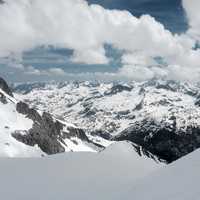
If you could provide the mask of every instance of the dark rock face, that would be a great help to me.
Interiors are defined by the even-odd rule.
[[[26,117],[34,121],[33,126],[28,132],[27,130],[26,134],[19,133],[21,131],[17,131],[12,134],[15,139],[28,145],[33,146],[37,144],[45,153],[49,154],[53,154],[60,153],[65,151],[65,149],[61,144],[65,144],[64,139],[68,138],[77,137],[84,141],[89,142],[90,142],[84,131],[81,129],[70,127],[67,128],[67,132],[64,132],[63,129],[65,125],[58,121],[53,119],[51,115],[48,113],[44,112],[41,117],[41,115],[35,110],[30,108],[29,107],[26,103],[20,102],[19,102],[16,107],[17,111],[22,114],[26,115]]]
[[[101,130],[97,130],[90,133],[90,134],[94,136],[98,136],[103,138],[107,140],[111,140],[111,135],[107,132]]]
[[[28,118],[34,121],[35,122],[41,123],[42,122],[42,118],[37,111],[31,108],[29,108],[28,104],[27,104],[23,102],[19,102],[18,104],[17,102],[16,110],[20,113],[26,115],[27,117]]]
[[[131,87],[118,84],[118,85],[113,86],[110,91],[105,92],[104,96],[105,95],[112,95],[125,91],[129,91],[129,92],[133,89]]]
[[[84,141],[89,142],[90,142],[88,138],[83,130],[78,128],[68,127],[68,131],[70,132],[66,133],[64,131],[63,136],[65,138],[70,138],[68,139],[75,137],[77,137]]]
[[[5,80],[0,77],[0,88],[9,95],[13,97],[13,95],[10,89]]]
[[[136,123],[132,126],[124,131],[112,139],[119,141],[127,140],[135,143],[141,146],[147,151],[151,152],[154,155],[161,159],[167,161],[165,162],[170,163],[176,160],[200,147],[200,127],[187,127],[187,131],[176,130],[175,128],[176,126],[174,118],[174,124],[172,127],[167,125],[163,126],[154,122],[153,120],[145,120],[141,122]]]
[[[152,159],[157,162],[161,162],[166,163],[166,161],[161,159],[158,157],[154,155],[141,146],[134,143],[132,143],[132,145],[137,153],[140,155],[138,156],[145,156],[151,159]]]
[[[33,146],[37,144],[45,153],[50,154],[60,153],[65,151],[64,147],[60,144],[61,135],[63,127],[63,124],[59,123],[58,121],[54,121],[51,115],[47,113],[44,112],[41,117],[39,114],[36,110],[29,108],[29,107],[26,103],[20,102],[19,102],[16,107],[17,111],[22,114],[26,115],[26,117],[34,121],[33,126],[26,134],[22,134],[18,131],[12,134],[14,138],[28,145]]]

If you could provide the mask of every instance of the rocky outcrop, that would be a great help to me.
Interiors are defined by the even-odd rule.
[[[12,135],[15,139],[24,143],[31,146],[38,145],[45,153],[49,154],[53,154],[60,153],[65,151],[65,148],[60,144],[63,127],[64,125],[57,121],[54,121],[51,115],[44,112],[41,116],[36,110],[29,108],[29,107],[26,103],[20,102],[18,102],[16,107],[17,111],[22,114],[26,115],[26,117],[32,120],[33,120],[33,125],[31,129],[27,131],[26,130],[26,134],[22,133],[19,131],[14,132]]]
[[[84,131],[81,129],[76,128],[72,127],[65,127],[66,126],[65,124],[53,118],[50,114],[45,112],[41,115],[35,110],[29,107],[26,103],[22,102],[18,102],[16,107],[17,111],[22,114],[26,115],[26,117],[32,120],[33,120],[33,125],[31,129],[29,130],[24,134],[24,132],[16,131],[12,134],[13,137],[19,141],[31,146],[38,145],[45,153],[49,154],[53,154],[60,153],[65,151],[65,148],[62,146],[65,145],[64,139],[77,138],[81,139],[81,140],[89,143],[90,142]],[[64,127],[66,129],[66,131],[64,131]]]

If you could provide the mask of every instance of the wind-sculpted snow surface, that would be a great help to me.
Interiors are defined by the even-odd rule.
[[[56,200],[54,199],[63,200],[81,200],[85,199],[90,200],[113,200],[128,188],[142,178],[163,166],[153,160],[141,157],[136,153],[132,147],[132,145],[125,142],[117,143],[112,145],[100,153],[67,153],[44,158],[16,159],[0,159],[0,163],[1,167],[0,174],[1,179],[0,186],[1,200],[8,200],[18,199],[22,200]]]

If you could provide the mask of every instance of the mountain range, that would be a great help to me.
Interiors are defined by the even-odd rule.
[[[181,82],[161,80],[152,80],[144,82],[132,82],[126,83],[120,82],[110,83],[88,82],[67,82],[35,83],[13,84],[13,92],[17,98],[27,103],[32,107],[40,110],[44,112],[48,112],[60,119],[73,123],[85,131],[89,136],[102,138],[108,141],[122,141],[126,140],[138,145],[145,152],[149,152],[165,162],[170,163],[176,160],[200,147],[200,114],[199,109],[200,103],[200,85],[196,83]]]
[[[19,199],[24,200],[33,200],[37,199],[50,200],[58,199],[63,200],[67,199],[78,200],[82,199],[101,200],[133,199],[142,200],[150,199],[155,200],[181,200],[186,199],[199,200],[198,171],[200,163],[199,156],[199,85],[169,81],[155,80],[139,83],[92,83],[88,82],[42,83],[13,84],[10,88],[4,79],[0,78],[0,160],[1,166],[0,175],[2,179],[0,184],[1,198],[5,200]]]

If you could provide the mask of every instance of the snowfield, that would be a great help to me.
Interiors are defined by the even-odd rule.
[[[199,167],[200,169],[200,151],[199,149],[194,152],[184,157],[168,166],[154,172],[147,177],[131,186],[129,190],[122,195],[121,198],[117,198],[117,200],[121,200],[122,198],[128,200],[133,200],[131,199],[138,200],[199,200],[200,198],[199,182],[200,178]]]
[[[1,200],[14,200],[12,199],[28,200],[81,200],[85,199],[90,200],[110,200],[115,199],[139,180],[164,165],[157,163],[153,160],[144,157],[140,157],[129,143],[124,142],[120,142],[112,145],[100,153],[72,153],[58,154],[50,157],[38,158],[25,158],[19,159],[15,158],[11,159],[5,158],[0,158],[0,163],[1,167],[0,174],[1,179],[0,186]]]
[[[168,166],[163,166],[150,159],[146,159],[143,157],[139,157],[128,143],[123,142],[112,145],[102,152],[98,154],[92,153],[72,153],[58,154],[54,156],[41,158],[15,158],[11,159],[7,158],[1,158],[0,163],[1,167],[0,174],[1,179],[0,186],[1,200],[14,200],[12,199],[29,200],[81,200],[85,199],[90,200],[151,200],[199,200],[200,193],[199,188],[199,182],[200,176],[199,172],[200,164],[200,149]]]

